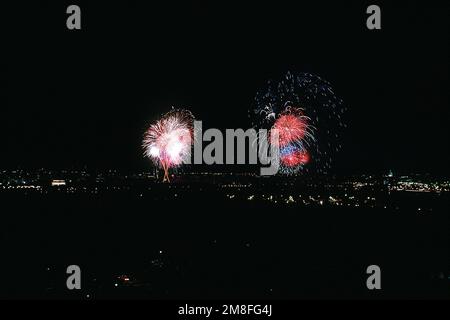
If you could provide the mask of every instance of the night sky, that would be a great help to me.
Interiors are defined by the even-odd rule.
[[[1,89],[0,128],[0,168],[35,167],[61,168],[68,167],[116,168],[127,170],[146,170],[151,164],[141,156],[141,137],[148,123],[173,106],[189,108],[206,128],[250,128],[247,114],[256,93],[269,79],[279,79],[287,72],[311,72],[329,81],[348,108],[347,119],[348,129],[342,143],[343,149],[336,159],[336,170],[344,172],[381,172],[385,170],[428,172],[447,175],[449,159],[449,87],[448,4],[411,1],[306,1],[250,3],[244,7],[242,3],[195,1],[181,5],[174,3],[161,4],[121,1],[94,2],[66,1],[21,1],[13,6],[6,5],[2,11],[6,27],[1,28],[6,37],[2,46],[3,56],[1,69],[7,78]],[[66,6],[77,3],[82,9],[82,31],[66,30]],[[373,3],[380,5],[382,12],[382,30],[369,31],[366,27],[366,7]]]

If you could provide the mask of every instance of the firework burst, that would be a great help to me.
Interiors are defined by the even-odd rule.
[[[296,146],[290,145],[287,146],[280,149],[280,158],[281,164],[287,167],[292,168],[305,165],[309,162],[309,153],[305,150]]]
[[[194,117],[190,111],[182,109],[174,109],[165,114],[148,128],[144,135],[143,143],[144,155],[152,160],[155,164],[164,170],[164,176],[163,181],[170,181],[168,173],[169,168],[176,167],[186,162],[190,159],[192,146],[194,139],[193,129]]]
[[[314,140],[313,127],[309,125],[310,118],[304,115],[302,109],[292,107],[288,106],[276,119],[271,129],[274,130],[278,130],[279,138],[279,147],[282,148],[291,144],[298,145],[302,147],[309,144],[309,142]]]
[[[267,129],[277,129],[279,134],[279,142],[281,166],[281,173],[291,174],[305,172],[327,173],[331,167],[333,155],[342,148],[340,141],[342,129],[346,127],[343,118],[345,111],[342,100],[336,96],[330,83],[320,77],[307,73],[293,74],[288,72],[281,81],[269,81],[266,86],[256,94],[254,107],[250,110],[249,115],[253,120],[252,126]]]

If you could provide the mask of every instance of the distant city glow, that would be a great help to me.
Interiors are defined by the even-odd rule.
[[[66,185],[66,181],[64,180],[52,180],[51,185],[54,186],[64,186]]]

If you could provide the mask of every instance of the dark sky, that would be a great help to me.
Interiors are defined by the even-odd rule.
[[[138,170],[147,167],[140,148],[142,134],[147,123],[173,106],[187,107],[208,127],[230,128],[249,127],[247,112],[257,91],[269,79],[278,79],[287,72],[311,72],[329,80],[348,108],[347,121],[349,127],[342,142],[344,148],[336,160],[337,169],[347,172],[374,172],[391,168],[402,171],[426,171],[448,175],[449,151],[449,88],[448,5],[444,2],[410,1],[293,1],[289,4],[277,1],[240,3],[197,1],[161,4],[121,1],[52,1],[22,1],[4,8],[2,18],[7,24],[1,31],[6,34],[1,70],[6,71],[6,90],[2,90],[0,117],[1,125],[1,150],[0,167],[60,167],[82,166]],[[66,30],[66,6],[79,3],[82,11],[82,31]],[[380,5],[382,12],[382,30],[370,31],[366,28],[366,7],[373,3]]]

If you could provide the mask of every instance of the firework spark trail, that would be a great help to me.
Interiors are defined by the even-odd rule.
[[[191,155],[191,148],[194,140],[193,133],[193,129],[194,117],[190,111],[182,109],[173,109],[164,115],[157,121],[148,128],[144,135],[143,143],[144,155],[152,160],[155,164],[164,170],[164,176],[163,181],[170,181],[168,173],[170,168],[179,166],[183,163],[187,162]]]
[[[330,83],[320,77],[307,73],[293,74],[288,72],[281,81],[269,81],[265,87],[256,94],[254,107],[250,111],[249,115],[253,120],[252,126],[267,129],[278,129],[280,136],[279,140],[281,155],[281,172],[288,174],[303,172],[310,172],[325,173],[330,169],[334,153],[341,149],[341,130],[347,126],[343,120],[345,108],[341,99],[337,97]]]

